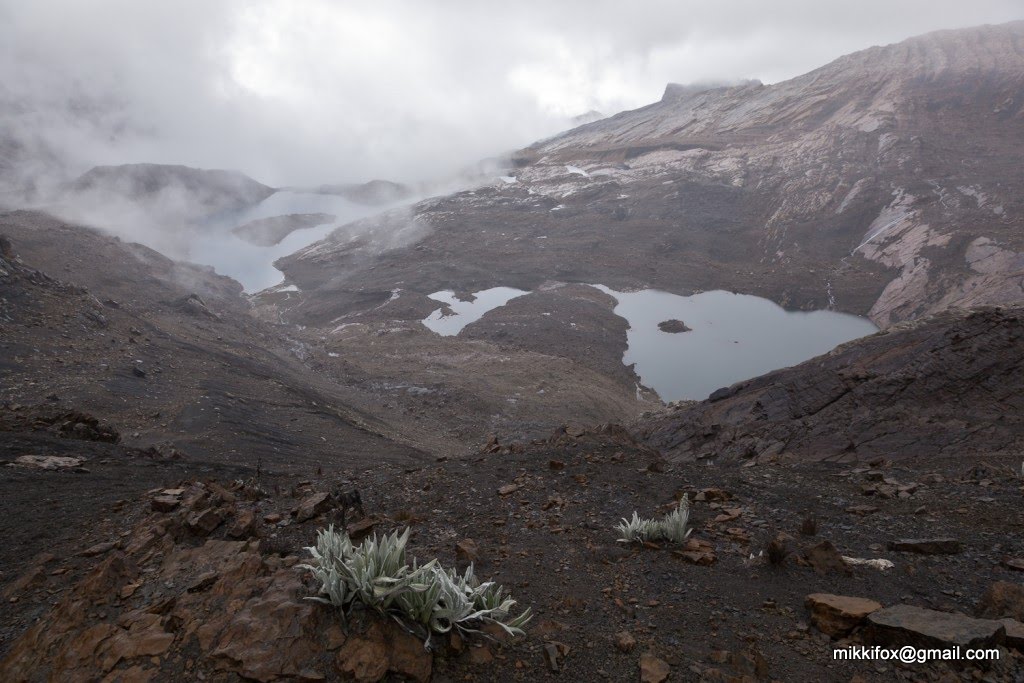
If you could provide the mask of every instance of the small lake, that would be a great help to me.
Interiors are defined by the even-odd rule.
[[[457,335],[465,326],[479,319],[488,312],[505,304],[514,298],[528,294],[529,292],[508,287],[496,287],[474,293],[472,301],[462,301],[451,291],[445,290],[428,295],[430,299],[448,304],[453,314],[444,315],[444,308],[439,308],[421,322],[434,332],[443,336]]]
[[[628,348],[623,358],[625,365],[633,364],[644,385],[654,389],[664,401],[686,399],[703,400],[716,389],[781,368],[791,366],[827,352],[842,343],[874,333],[877,329],[868,319],[831,311],[787,311],[768,299],[718,290],[687,296],[681,296],[657,290],[618,292],[597,284],[599,289],[618,300],[614,312],[629,322],[627,337]],[[690,330],[676,333],[661,331],[658,324],[671,320],[682,321]]]

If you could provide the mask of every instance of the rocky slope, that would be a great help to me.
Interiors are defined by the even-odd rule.
[[[832,308],[870,316],[881,327],[953,306],[1022,301],[1021,148],[1024,123],[1024,21],[1009,24],[940,32],[852,54],[803,76],[779,84],[706,89],[669,86],[661,102],[582,126],[518,152],[513,176],[488,187],[422,202],[411,215],[392,216],[386,229],[396,232],[417,224],[424,237],[388,251],[365,251],[347,241],[345,231],[279,262],[288,277],[304,291],[292,304],[294,320],[311,323],[360,310],[372,297],[386,298],[399,283],[409,298],[443,289],[471,291],[501,284],[530,290],[547,280],[603,283],[613,287],[657,287],[681,293],[718,287],[761,295],[793,308]]]
[[[151,249],[31,211],[0,215],[0,235],[6,235],[23,265],[74,286],[70,289],[36,288],[15,277],[2,297],[9,316],[4,339],[6,380],[3,400],[27,406],[48,405],[53,394],[65,405],[112,420],[137,445],[168,443],[183,451],[245,453],[251,465],[260,454],[299,463],[317,462],[340,449],[353,461],[390,456],[392,443],[374,444],[375,433],[406,445],[393,452],[424,450],[453,455],[497,432],[526,435],[543,433],[565,420],[600,422],[638,414],[645,404],[637,401],[631,372],[621,365],[625,323],[596,301],[608,298],[591,289],[558,288],[519,311],[520,320],[497,319],[505,336],[494,336],[494,327],[480,320],[466,338],[440,337],[419,325],[351,318],[326,331],[283,325],[268,298],[287,302],[293,291],[265,295],[258,320],[238,283],[207,268],[165,258]],[[584,308],[578,320],[591,343],[570,357],[560,351],[560,330],[551,329],[525,348],[512,346],[530,319],[543,318],[537,307]]]
[[[633,442],[620,427],[562,429],[547,439],[515,448],[494,444],[477,456],[412,466],[390,463],[347,474],[326,465],[323,477],[271,472],[247,481],[174,479],[174,469],[148,492],[107,503],[78,538],[48,542],[3,589],[5,612],[0,650],[0,678],[13,681],[306,680],[665,680],[739,681],[784,680],[1017,680],[1024,674],[1022,518],[1016,459],[993,455],[970,465],[957,456],[940,455],[853,468],[833,463],[688,467],[664,462],[657,453]],[[390,620],[357,608],[345,621],[336,610],[307,601],[318,586],[300,566],[318,528],[341,521],[335,492],[342,480],[362,493],[362,512],[350,510],[345,521],[355,538],[412,525],[411,554],[458,567],[474,561],[478,575],[499,581],[536,614],[524,637],[497,640],[494,633],[432,638],[432,650]],[[832,649],[857,644],[896,646],[909,642],[943,647],[966,640],[1000,650],[1000,660],[987,664],[834,662]],[[648,517],[675,505],[682,495],[691,499],[692,535],[685,545],[617,543],[613,524],[636,510]],[[58,499],[60,489],[93,479],[113,467],[158,470],[113,451],[85,462],[86,473],[5,466],[4,477]]]
[[[98,415],[116,425],[127,444],[141,448],[164,445],[203,458],[244,461],[252,467],[259,458],[273,458],[311,469],[328,454],[355,462],[385,458],[416,459],[418,450],[380,436],[391,431],[384,423],[344,402],[333,386],[309,371],[296,354],[294,341],[253,319],[238,284],[203,267],[172,261],[151,250],[34,212],[17,212],[0,216],[0,234],[7,236],[9,248],[0,294],[4,328],[2,361],[4,410],[26,413],[56,407]]]
[[[727,461],[769,462],[807,459],[856,462],[878,458],[928,457],[943,454],[969,461],[975,456],[995,453],[1018,454],[1024,451],[1024,314],[1024,309],[984,308],[941,313],[916,323],[904,324],[840,347],[824,356],[716,391],[706,401],[679,406],[640,421],[636,428],[648,444],[677,460],[716,459]]]

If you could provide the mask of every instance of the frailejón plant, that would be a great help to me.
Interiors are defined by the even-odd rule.
[[[624,519],[615,527],[619,534],[619,542],[667,541],[673,543],[682,543],[690,535],[691,531],[688,527],[689,506],[687,497],[683,495],[676,509],[657,520],[653,519],[641,519],[635,510],[631,519]]]
[[[511,635],[523,635],[523,627],[531,618],[529,607],[516,617],[511,614],[517,601],[504,594],[503,588],[492,582],[481,583],[474,577],[472,564],[462,576],[454,570],[444,570],[435,559],[421,566],[414,560],[411,566],[406,559],[406,547],[409,537],[409,529],[380,537],[374,536],[355,546],[344,532],[335,532],[333,526],[318,532],[317,545],[306,549],[312,554],[312,563],[300,566],[311,571],[321,584],[320,596],[309,598],[349,611],[357,602],[382,613],[400,617],[426,631],[428,643],[430,633],[446,633],[454,629],[464,632],[474,631],[481,623],[488,622],[496,624]]]

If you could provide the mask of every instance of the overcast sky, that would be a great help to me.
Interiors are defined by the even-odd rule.
[[[332,2],[325,0],[176,0],[170,3],[141,0],[0,0],[0,107],[1,123],[41,132],[79,165],[147,161],[240,169],[271,185],[350,181],[381,177],[408,181],[442,175],[464,163],[525,145],[558,129],[566,117],[595,109],[608,114],[658,100],[666,83],[757,78],[770,83],[801,74],[845,53],[930,31],[1024,18],[1022,0],[859,0],[855,2],[800,1],[567,0]]]

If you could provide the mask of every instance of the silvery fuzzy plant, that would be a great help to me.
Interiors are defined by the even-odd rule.
[[[335,532],[333,526],[318,532],[316,547],[306,548],[313,557],[312,563],[299,566],[311,571],[321,584],[320,595],[309,599],[338,607],[347,612],[358,602],[381,613],[400,618],[427,631],[427,646],[431,633],[447,633],[453,629],[472,633],[480,623],[494,623],[511,635],[523,635],[523,626],[532,618],[529,608],[517,616],[511,616],[516,601],[504,594],[504,589],[493,582],[480,583],[474,576],[472,564],[462,576],[454,570],[444,570],[435,559],[421,566],[414,560],[411,566],[406,562],[406,547],[409,537],[409,529],[380,537],[374,536],[358,545],[353,544],[345,532]]]
[[[618,541],[626,543],[650,541],[667,541],[673,543],[683,543],[693,530],[687,528],[689,513],[689,503],[685,494],[681,499],[676,509],[657,520],[653,519],[641,519],[635,510],[631,519],[623,518],[622,522],[615,527],[619,534]]]

